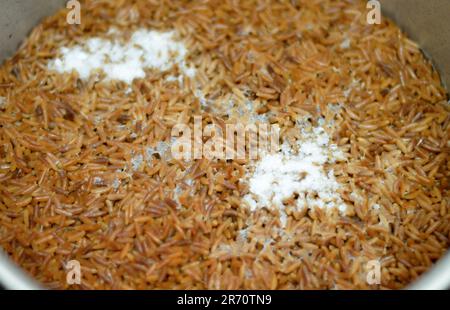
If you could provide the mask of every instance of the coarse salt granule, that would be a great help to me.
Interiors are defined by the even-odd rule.
[[[138,171],[142,165],[144,161],[143,155],[139,154],[137,155],[131,159],[131,164],[133,172],[134,171]]]
[[[106,76],[106,80],[120,80],[130,85],[135,78],[145,78],[145,68],[151,68],[165,71],[177,64],[181,70],[183,74],[189,77],[193,77],[196,73],[195,69],[186,65],[185,58],[187,54],[187,50],[184,44],[174,39],[174,32],[162,32],[144,29],[140,29],[133,33],[128,42],[122,42],[118,39],[122,36],[119,31],[109,31],[111,39],[92,37],[81,44],[70,47],[62,47],[60,50],[61,57],[52,61],[48,64],[48,68],[56,71],[60,73],[77,71],[81,79],[88,79],[93,72],[97,70],[102,70]]]
[[[120,187],[121,181],[117,178],[115,178],[112,183],[112,186],[114,190],[116,190]]]
[[[94,177],[93,182],[94,185],[100,186],[104,184],[104,180],[100,177]]]
[[[284,202],[295,196],[295,205],[298,209],[309,208],[336,208],[341,212],[346,212],[346,206],[338,192],[340,185],[336,180],[331,169],[327,174],[323,166],[327,163],[332,163],[339,159],[343,159],[343,155],[336,146],[331,144],[328,135],[320,125],[309,132],[303,131],[301,141],[297,142],[299,152],[295,152],[290,146],[284,143],[279,153],[265,155],[254,167],[254,171],[248,182],[250,193],[243,198],[252,210],[260,208],[275,208],[279,210],[281,222],[285,226],[287,219],[284,212]]]
[[[347,49],[350,48],[351,44],[351,40],[348,38],[347,38],[341,43],[340,47],[343,49]]]

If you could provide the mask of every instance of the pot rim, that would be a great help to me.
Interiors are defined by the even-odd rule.
[[[0,249],[0,282],[6,289],[13,290],[42,290],[46,288],[28,275],[18,266]],[[407,286],[405,289],[410,290],[444,290],[448,289],[450,278],[450,252],[448,252],[427,271],[415,281]]]

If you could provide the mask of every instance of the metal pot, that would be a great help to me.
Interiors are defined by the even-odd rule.
[[[450,0],[380,0],[381,7],[385,15],[395,20],[412,38],[418,42],[425,52],[433,61],[436,68],[440,71],[443,82],[450,87],[450,20],[447,15],[450,10]],[[20,43],[34,26],[44,17],[50,15],[58,9],[64,7],[66,0],[0,0],[0,52],[0,62],[14,53]],[[38,289],[42,287],[29,277],[4,254],[0,252],[0,283],[7,289]],[[410,289],[450,289],[450,252],[432,267],[433,268],[422,276],[414,283],[409,286]]]

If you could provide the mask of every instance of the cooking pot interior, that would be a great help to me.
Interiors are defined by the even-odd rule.
[[[447,15],[450,10],[450,0],[435,0],[431,1],[417,0],[380,0],[381,7],[385,15],[391,18],[414,39],[418,42],[440,73],[444,84],[448,87],[450,83],[450,20]],[[35,25],[44,17],[50,15],[58,9],[65,6],[66,0],[17,0],[13,1],[3,1],[0,5],[0,54],[0,62],[9,57],[16,51],[21,42]],[[433,289],[444,289],[450,287],[450,254],[438,261],[435,267],[410,287],[420,289],[428,288]],[[38,286],[20,272],[19,268],[14,267],[6,257],[0,254],[0,282],[8,288],[37,288]]]

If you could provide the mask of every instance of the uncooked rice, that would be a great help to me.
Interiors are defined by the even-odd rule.
[[[448,97],[437,73],[414,42],[385,17],[380,26],[365,23],[365,1],[351,0],[234,1],[230,0],[191,1],[82,0],[82,25],[68,25],[64,8],[38,25],[17,52],[0,67],[0,246],[25,270],[47,288],[96,289],[400,289],[409,284],[431,267],[448,249],[450,242],[449,182],[449,144],[450,122]],[[170,143],[171,128],[177,123],[191,124],[194,115],[201,115],[204,123],[224,124],[237,120],[202,104],[196,96],[200,91],[204,102],[221,102],[233,95],[244,104],[250,103],[254,114],[280,126],[283,142],[301,139],[296,121],[306,118],[315,127],[322,118],[332,141],[345,154],[346,160],[325,166],[340,184],[339,195],[347,206],[347,214],[313,208],[299,210],[286,206],[285,227],[276,209],[262,208],[250,212],[242,200],[249,192],[246,173],[249,161],[195,160],[182,162],[154,151],[159,143]],[[126,38],[139,29],[176,33],[175,39],[183,42],[187,50],[186,61],[196,69],[195,77],[181,76],[183,68],[176,65],[164,71],[147,67],[144,78],[134,80],[131,86],[118,80],[107,81],[101,72],[94,72],[84,81],[76,72],[60,73],[48,69],[48,64],[59,57],[61,48],[73,47],[85,39],[107,37],[114,28]],[[67,263],[73,259],[81,262],[82,284],[70,286],[66,281]],[[373,259],[381,263],[381,285],[369,285],[366,280],[366,264]]]

